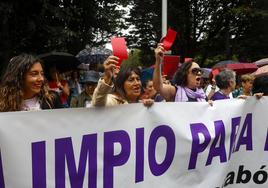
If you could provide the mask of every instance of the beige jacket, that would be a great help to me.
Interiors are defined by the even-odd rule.
[[[111,85],[106,84],[103,79],[102,77],[98,82],[98,84],[94,91],[92,99],[92,105],[95,106],[111,106],[123,104],[128,104],[128,102],[120,97],[114,94],[112,94],[114,86],[113,84]]]

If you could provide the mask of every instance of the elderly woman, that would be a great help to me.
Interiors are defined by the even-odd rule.
[[[233,91],[233,95],[235,99],[237,97],[239,98],[241,96],[252,96],[252,87],[254,79],[254,76],[253,76],[249,74],[245,74],[243,75],[242,75],[240,79],[241,83],[241,87]]]
[[[216,83],[219,89],[219,91],[215,92],[213,96],[212,95],[211,100],[215,101],[216,100],[226,99],[230,99],[229,94],[235,89],[236,83],[236,75],[234,71],[227,69],[226,69],[222,71],[215,77]]]
[[[96,88],[93,93],[92,104],[94,106],[111,106],[118,105],[122,104],[135,103],[139,102],[139,98],[141,94],[141,86],[142,88],[140,77],[140,69],[136,68],[130,67],[121,68],[115,79],[114,80],[114,75],[116,71],[119,58],[115,56],[110,56],[104,63],[104,76],[100,79]],[[143,102],[145,106],[149,106],[153,104],[153,99],[144,99]]]
[[[11,59],[5,72],[3,76],[2,81],[0,87],[0,112],[15,111],[20,111],[37,110],[46,109],[61,108],[62,106],[58,95],[53,92],[49,92],[47,87],[44,82],[44,74],[41,60],[29,54],[21,54]]]
[[[195,102],[206,101],[206,96],[202,88],[200,88],[202,71],[198,64],[194,62],[192,62],[184,63],[181,67],[175,74],[175,86],[166,84],[164,84],[162,78],[160,65],[161,67],[161,61],[164,54],[164,49],[162,44],[158,44],[158,46],[155,50],[155,59],[156,57],[155,68],[153,78],[154,87],[166,101],[185,102]]]

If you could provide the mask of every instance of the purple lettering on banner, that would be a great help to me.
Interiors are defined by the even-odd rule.
[[[220,162],[222,163],[227,161],[225,145],[225,128],[223,122],[220,120],[214,122],[215,132],[215,139],[214,139],[210,148],[208,158],[206,164],[206,166],[210,165],[212,163],[212,159],[217,156],[221,157],[220,158]],[[216,147],[216,146],[219,141],[219,147]]]
[[[104,161],[103,174],[104,182],[103,187],[106,188],[112,188],[113,186],[113,168],[117,166],[121,166],[127,162],[129,158],[131,149],[130,140],[129,136],[127,132],[123,130],[117,130],[119,131],[105,132],[104,135]],[[121,146],[121,151],[118,155],[114,155],[114,143],[119,143]]]
[[[239,151],[241,145],[246,145],[246,150],[250,151],[253,150],[252,143],[252,114],[250,113],[248,114],[247,114],[241,131],[240,134],[235,150],[235,151]],[[244,134],[246,131],[246,136],[244,136]]]
[[[0,153],[0,188],[5,188],[4,175],[3,167],[2,163],[1,150]]]
[[[190,159],[188,167],[188,169],[195,169],[196,167],[196,165],[198,154],[204,151],[210,142],[211,141],[211,137],[209,132],[205,125],[201,123],[196,123],[194,124],[190,124],[190,126],[192,137],[192,146]],[[203,135],[204,137],[204,142],[202,143],[200,143],[199,133]]]
[[[32,187],[35,188],[46,188],[46,145],[45,141],[42,141],[38,142],[32,143]]]
[[[176,142],[175,135],[173,131],[169,126],[165,125],[161,125],[161,126],[156,127],[152,132],[149,139],[148,154],[149,162],[149,166],[151,171],[153,175],[158,176],[159,176],[166,172],[170,166],[174,158],[175,150],[175,146]],[[161,137],[164,137],[166,141],[167,145],[166,154],[164,159],[162,163],[158,164],[155,156],[157,140]]]
[[[135,179],[135,183],[136,183],[140,182],[144,180],[144,128],[139,128],[137,129],[136,130],[136,164]]]
[[[97,188],[97,134],[91,134],[89,135],[84,135],[82,140],[79,163],[78,172],[76,166],[75,159],[71,137],[68,138],[58,139],[55,140],[55,171],[56,181],[55,179],[56,188],[65,188],[65,159],[67,164],[69,175],[70,183],[71,187],[82,188],[83,186],[84,179],[87,161],[88,161],[88,188]]]
[[[268,151],[268,130],[267,128],[266,138],[265,147],[264,146],[264,151]]]
[[[240,126],[241,117],[234,117],[236,118],[232,118],[232,128],[230,138],[230,143],[229,158],[230,161],[231,155],[234,151],[235,148],[234,148],[236,140],[236,138],[238,130],[239,124]]]

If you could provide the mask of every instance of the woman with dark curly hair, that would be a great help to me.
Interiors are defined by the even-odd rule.
[[[45,79],[44,76],[42,64],[42,60],[39,59],[29,54],[21,54],[16,56],[11,59],[3,76],[0,87],[0,112],[15,111],[23,111],[36,110],[47,109],[60,108],[62,107],[61,103],[57,94],[53,92],[50,92],[44,82]]]
[[[153,78],[154,87],[166,101],[185,102],[195,102],[206,101],[206,96],[203,90],[200,85],[201,83],[201,77],[203,72],[197,63],[193,62],[188,62],[183,64],[180,68],[175,74],[175,85],[168,85],[163,83],[161,73],[161,60],[163,56],[165,51],[164,52],[163,44],[160,43],[155,50],[155,59],[156,57],[155,68]]]

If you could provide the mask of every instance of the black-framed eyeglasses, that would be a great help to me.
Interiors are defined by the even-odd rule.
[[[192,74],[196,75],[201,74],[201,75],[205,72],[200,68],[193,68],[191,71]]]

